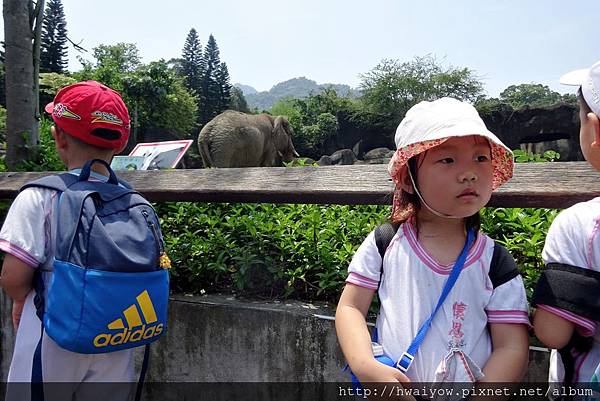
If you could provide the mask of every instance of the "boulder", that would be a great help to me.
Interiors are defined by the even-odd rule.
[[[335,152],[330,156],[332,164],[339,165],[352,165],[357,159],[352,150],[348,149],[342,149]]]
[[[325,155],[320,158],[316,163],[321,166],[334,165],[351,165],[355,163],[357,159],[352,150],[348,149],[342,149],[335,152],[329,156]]]
[[[317,164],[320,166],[327,166],[332,165],[332,161],[330,156],[326,155],[323,155],[317,162]]]
[[[366,162],[368,160],[379,159],[383,159],[387,158],[388,159],[392,157],[394,153],[394,151],[384,147],[379,147],[381,148],[376,148],[369,151],[365,154],[363,158]]]

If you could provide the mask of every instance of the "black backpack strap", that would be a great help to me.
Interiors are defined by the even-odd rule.
[[[589,319],[597,321],[600,319],[600,299],[597,294],[600,283],[600,272],[586,268],[559,263],[548,263],[541,275],[534,290],[531,305],[536,306],[542,304],[562,309]],[[575,360],[572,352],[585,353],[592,349],[594,337],[583,337],[575,331],[567,345],[558,351],[561,356],[565,372],[563,384],[568,385],[574,382],[575,368]],[[563,396],[563,400],[572,399]]]
[[[32,364],[31,381],[30,385],[31,395],[31,401],[44,401],[43,377],[42,368],[42,345],[44,330],[44,326],[42,322],[40,325],[41,326],[40,337],[36,347],[34,353]]]
[[[149,363],[150,355],[150,344],[146,344],[145,347],[143,360],[141,368],[140,375],[136,389],[136,392],[134,400],[139,401],[141,400],[142,390],[145,379],[146,374]]]
[[[572,351],[574,351],[580,354],[589,352],[593,346],[594,342],[594,337],[584,337],[580,335],[575,331],[565,347],[558,350],[562,360],[564,371],[563,385],[570,385],[574,383],[575,373],[575,358]],[[573,399],[572,397],[563,397],[562,401]]]
[[[507,249],[495,241],[493,255],[488,274],[492,283],[493,288],[496,288],[505,283],[511,280],[520,274],[514,259]]]
[[[392,239],[396,233],[400,225],[397,223],[386,222],[376,228],[374,233],[376,245],[382,260],[380,271],[380,281],[383,271],[383,260],[385,252],[390,243]]]
[[[540,304],[557,307],[595,321],[600,320],[600,298],[597,294],[600,287],[600,272],[590,269],[559,263],[549,263],[541,274],[533,293],[532,302],[533,307]]]

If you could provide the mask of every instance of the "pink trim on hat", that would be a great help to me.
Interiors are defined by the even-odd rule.
[[[397,188],[393,197],[393,210],[399,209],[401,204],[401,192],[399,189],[401,185],[400,172],[407,163],[409,159],[445,142],[450,137],[442,138],[415,143],[396,150],[388,165],[388,171]],[[492,189],[493,191],[510,179],[513,174],[514,162],[512,154],[503,146],[482,135],[489,142],[490,146],[493,170]]]
[[[401,170],[410,158],[426,151],[431,148],[439,145],[446,141],[449,138],[439,138],[441,139],[430,140],[408,145],[399,149],[395,152],[388,165],[388,171],[394,182],[399,186],[400,184],[400,178],[399,174]]]
[[[401,184],[400,179],[400,173],[403,167],[405,166],[409,159],[445,142],[449,137],[437,139],[411,144],[399,149],[395,152],[388,165],[388,172],[398,187]],[[493,176],[492,189],[496,189],[512,177],[514,163],[512,155],[502,146],[492,141],[487,136],[481,136],[487,139],[490,145],[493,169],[494,169]]]

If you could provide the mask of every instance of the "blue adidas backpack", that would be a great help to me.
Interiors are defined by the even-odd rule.
[[[59,346],[74,352],[86,354],[105,353],[149,344],[165,333],[167,326],[167,308],[169,288],[168,259],[164,253],[164,245],[157,216],[150,203],[123,181],[119,181],[107,163],[101,160],[91,160],[84,165],[79,176],[69,173],[42,178],[27,184],[22,188],[39,187],[53,189],[61,192],[58,202],[55,257],[46,300],[41,277],[35,281],[37,295],[35,301],[38,314],[43,323],[43,329]],[[92,163],[105,164],[110,174],[108,181],[89,181]]]

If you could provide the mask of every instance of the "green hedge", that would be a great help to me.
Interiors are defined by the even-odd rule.
[[[172,289],[177,292],[200,294],[207,292],[231,291],[239,295],[270,298],[290,297],[299,299],[335,301],[341,291],[347,272],[347,267],[355,251],[369,232],[388,217],[389,206],[372,206],[236,204],[166,203],[157,205],[169,255],[173,263],[172,278]],[[506,246],[516,259],[524,278],[529,296],[542,268],[541,253],[547,229],[558,211],[547,209],[490,208],[482,211],[482,230]]]

